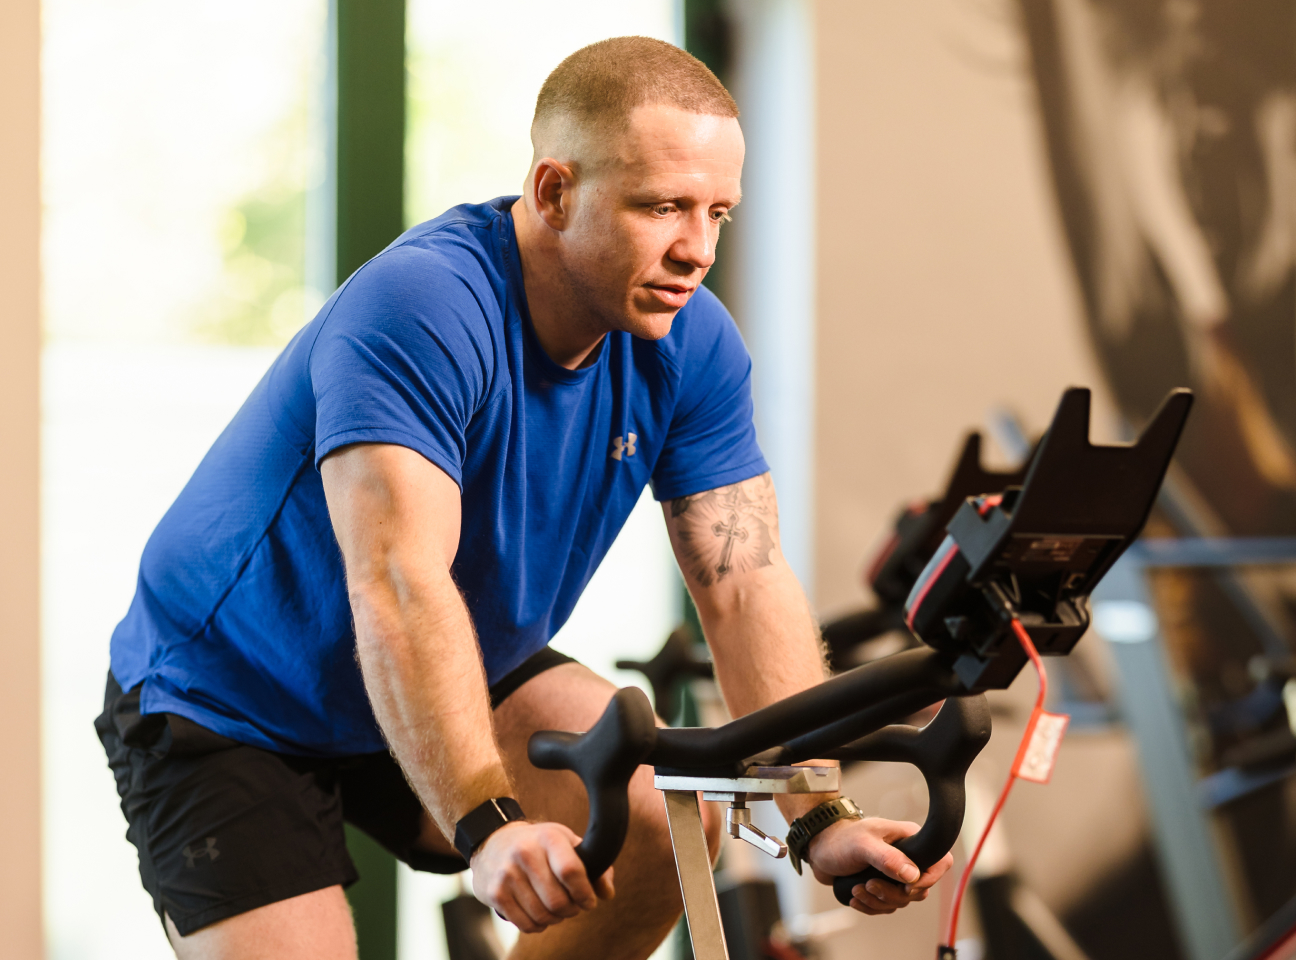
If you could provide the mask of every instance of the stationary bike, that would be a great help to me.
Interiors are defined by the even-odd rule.
[[[1089,627],[1089,593],[1143,528],[1191,407],[1190,392],[1172,391],[1135,444],[1102,447],[1089,443],[1089,391],[1075,388],[1066,392],[1020,486],[964,500],[946,525],[946,536],[913,584],[904,606],[905,625],[925,644],[847,671],[815,687],[715,728],[656,728],[648,698],[637,688],[620,689],[594,727],[585,733],[541,732],[531,738],[528,755],[537,768],[573,770],[581,779],[589,797],[590,815],[578,852],[591,878],[601,875],[619,854],[629,824],[628,782],[641,763],[655,766],[655,786],[663,793],[692,943],[696,960],[728,960],[697,797],[726,803],[726,832],[776,857],[786,855],[784,843],[753,826],[747,804],[781,793],[822,793],[839,789],[837,767],[794,766],[815,758],[907,762],[918,768],[927,783],[930,811],[920,831],[896,844],[922,870],[944,857],[962,829],[966,770],[991,736],[991,721],[984,691],[1007,688],[1029,661],[1044,673],[1039,656],[1066,656]],[[1045,780],[1062,731],[1037,708],[1013,772],[1018,776]],[[834,894],[848,905],[855,887],[883,875],[873,868],[834,881]],[[935,719],[920,729],[898,722],[943,700]],[[937,955],[953,958],[952,935]]]

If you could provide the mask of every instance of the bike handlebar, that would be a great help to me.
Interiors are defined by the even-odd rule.
[[[953,701],[924,729],[890,725],[917,710],[963,691],[946,658],[935,650],[921,647],[864,665],[717,728],[657,728],[647,698],[637,687],[619,690],[595,726],[583,734],[546,731],[531,735],[527,756],[540,769],[571,770],[581,778],[589,798],[590,814],[587,829],[577,851],[593,881],[613,863],[624,841],[629,822],[628,783],[639,764],[654,764],[659,772],[734,777],[753,764],[788,764],[823,756],[841,759],[903,759],[921,769],[933,796],[926,825],[915,835],[897,845],[924,870],[946,853],[961,827],[963,810],[962,775],[989,735],[989,715],[982,696]]]
[[[843,745],[962,689],[945,656],[932,648],[915,648],[858,667],[716,728],[665,728],[658,730],[657,741],[645,761],[659,767],[696,774],[743,769],[758,757],[762,764],[790,764],[819,756],[814,751]],[[897,690],[917,694],[921,702],[904,712],[875,709],[888,703]]]

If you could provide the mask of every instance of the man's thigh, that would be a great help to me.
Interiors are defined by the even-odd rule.
[[[225,919],[182,937],[169,917],[165,921],[167,934],[178,960],[357,960],[356,938],[349,908],[341,886],[335,885],[263,906]]]

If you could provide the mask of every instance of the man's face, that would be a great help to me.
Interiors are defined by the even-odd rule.
[[[623,330],[641,338],[656,340],[668,334],[676,312],[688,302],[713,263],[720,227],[739,200],[744,141],[736,119],[694,114],[665,104],[636,108],[626,133],[606,148],[606,159],[578,182],[568,228],[562,231],[563,262],[583,310],[593,314],[606,329]]]

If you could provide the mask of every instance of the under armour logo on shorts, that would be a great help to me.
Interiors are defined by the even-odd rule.
[[[212,861],[219,857],[220,853],[216,847],[216,839],[208,836],[205,840],[205,847],[196,849],[187,845],[182,851],[188,868],[195,868],[197,859],[206,856]]]
[[[610,457],[618,461],[623,459],[623,453],[626,458],[636,454],[636,445],[638,438],[635,433],[631,432],[627,434],[628,440],[620,436],[614,438]]]

